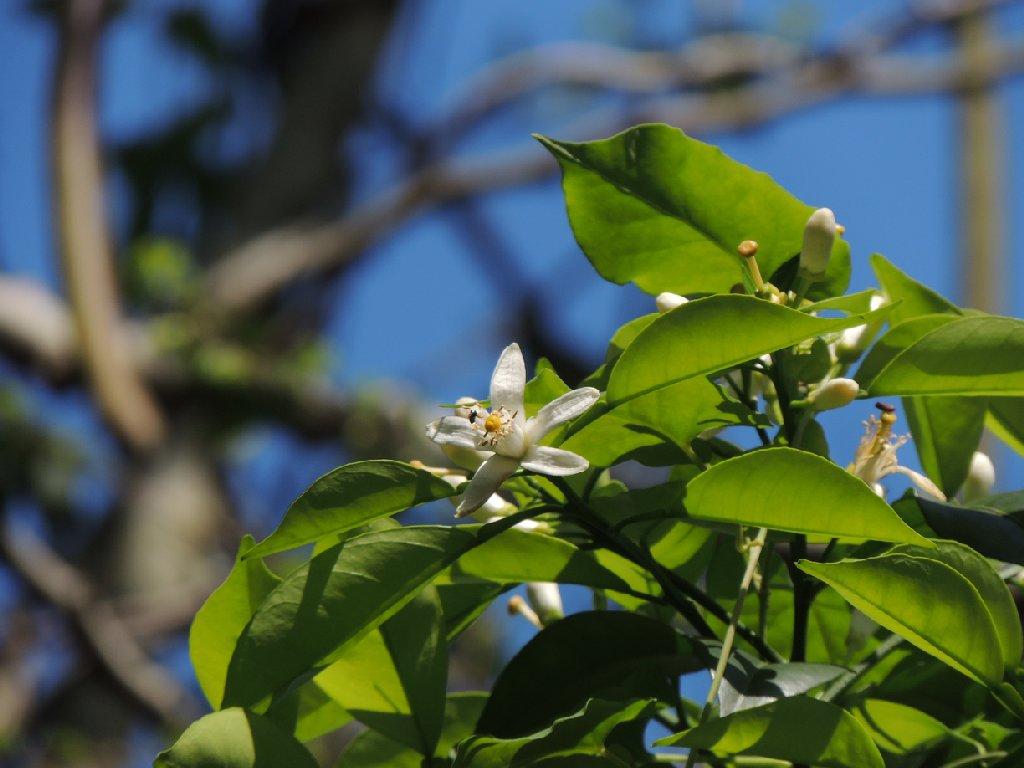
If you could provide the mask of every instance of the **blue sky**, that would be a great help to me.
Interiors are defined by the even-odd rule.
[[[769,173],[805,202],[833,208],[846,228],[854,258],[853,289],[873,284],[866,258],[875,251],[955,300],[963,295],[957,283],[956,114],[951,100],[932,96],[898,100],[852,98],[807,110],[743,134],[703,136],[740,160]],[[441,211],[418,217],[373,247],[338,291],[328,327],[334,358],[331,374],[346,387],[371,387],[385,379],[428,402],[447,402],[462,394],[484,392],[496,355],[510,340],[502,320],[512,301],[500,275],[486,275],[461,239],[449,213]],[[497,57],[540,42],[583,39],[661,46],[683,41],[694,25],[691,5],[665,0],[561,0],[557,2],[422,0],[405,4],[374,84],[382,100],[419,125],[443,115],[472,74]],[[0,217],[0,269],[59,285],[48,207],[47,120],[54,37],[49,27],[13,1],[0,6]],[[628,319],[652,310],[652,301],[636,289],[601,282],[572,241],[556,179],[543,184],[491,194],[480,205],[490,224],[500,232],[524,275],[540,295],[555,332],[597,361],[611,332]],[[135,2],[112,26],[103,51],[101,119],[105,140],[122,141],[143,136],[205,100],[213,88],[201,64],[166,41],[160,32],[170,0]],[[232,476],[236,485],[262,488],[247,515],[257,525],[270,526],[288,500],[337,459],[331,450],[301,448],[273,431],[256,435]],[[1008,238],[1007,313],[1024,314],[1024,242],[1013,235],[1013,222],[1024,221],[1024,198],[1017,180],[1024,177],[1024,81],[1003,86]],[[785,19],[802,18],[817,39],[833,40],[897,5],[877,0],[857,3],[735,2],[752,26],[777,30]],[[575,102],[544,97],[508,111],[465,144],[465,153],[481,153],[528,144],[534,130],[555,135],[572,117]],[[369,125],[345,146],[358,170],[355,199],[370,197],[395,181],[400,159],[382,135]],[[238,157],[260,146],[270,132],[259,100],[241,106],[224,152]],[[101,429],[76,396],[36,394],[49,419],[77,433],[96,436]],[[219,28],[243,39],[255,32],[253,4],[240,0],[210,0],[201,3]],[[870,405],[864,403],[828,417],[835,460],[848,461]],[[1024,465],[1005,452],[999,455],[1001,485],[1008,489]],[[1013,9],[1000,18],[1003,33],[1024,33],[1024,11]],[[112,178],[110,201],[115,221],[125,218],[123,193]],[[931,36],[913,47],[924,54],[941,50],[943,40]]]

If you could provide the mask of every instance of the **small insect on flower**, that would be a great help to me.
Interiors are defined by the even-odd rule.
[[[469,412],[468,417],[469,423],[474,425],[479,415],[479,411],[476,409],[471,409]]]

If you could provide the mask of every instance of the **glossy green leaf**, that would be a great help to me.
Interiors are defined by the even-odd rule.
[[[337,762],[336,768],[423,768],[423,755],[373,730],[368,730],[353,740]],[[446,758],[457,743],[469,737],[487,698],[487,694],[478,692],[463,692],[449,695],[444,708],[444,722],[441,738],[435,750],[435,757]]]
[[[493,601],[511,587],[509,585],[481,582],[456,583],[450,584],[435,582],[439,598],[441,602],[444,618],[445,635],[449,643],[479,618]]]
[[[880,254],[871,255],[871,265],[885,293],[891,301],[900,303],[894,310],[890,318],[894,325],[915,317],[929,314],[946,313],[960,315],[962,310],[933,290],[915,280],[897,268]]]
[[[686,446],[703,431],[752,421],[749,410],[737,402],[727,400],[718,387],[704,378],[692,378],[637,397],[597,415],[572,433],[562,444],[563,448],[581,454],[596,466],[610,466],[642,448],[657,445],[667,439],[677,446]]]
[[[990,398],[988,402],[989,408],[989,416],[987,423],[993,431],[1002,440],[1019,454],[1024,455],[1024,398]]]
[[[469,551],[458,559],[450,568],[450,578],[455,581],[461,578],[477,578],[507,584],[535,581],[585,585],[596,588],[619,590],[628,589],[630,584],[598,563],[593,553],[582,551],[568,541],[538,532],[513,529]]]
[[[859,479],[824,458],[792,448],[781,447],[753,451],[712,466],[689,483],[686,502],[687,513],[694,518],[807,534],[818,534],[855,541],[874,540],[927,545],[927,541],[904,523],[888,504],[877,496]]]
[[[734,712],[761,706],[775,700],[808,692],[825,684],[846,672],[844,668],[832,665],[796,662],[774,664],[751,664],[744,668],[741,664],[724,678],[718,697],[719,711],[723,717]]]
[[[949,737],[950,731],[939,721],[924,712],[899,703],[878,699],[866,699],[853,708],[852,714],[864,727],[878,746],[887,752],[900,755],[932,746]]]
[[[544,405],[569,391],[570,387],[559,377],[548,360],[543,358],[537,361],[534,377],[527,382],[524,391],[524,409],[526,417],[532,417]]]
[[[342,656],[313,679],[324,692],[361,722],[385,735],[414,749],[423,755],[432,755],[441,731],[447,673],[447,649],[440,603],[433,588],[428,586],[401,610],[346,651]]]
[[[870,392],[879,395],[993,395],[1024,396],[1024,321],[1012,318],[989,316],[968,316],[954,320],[931,331],[893,358],[870,384]]]
[[[577,241],[600,275],[620,285],[631,281],[652,295],[666,290],[682,294],[698,292],[728,292],[731,286],[743,280],[743,267],[735,249],[743,240],[752,239],[761,243],[758,258],[763,275],[770,275],[801,250],[804,226],[813,210],[789,194],[769,177],[727,157],[721,150],[691,138],[670,125],[639,125],[605,140],[572,143],[537,137],[557,159],[563,171],[563,187],[569,219]],[[842,294],[849,280],[849,247],[843,240],[837,240],[828,269],[826,285],[820,292],[829,295]]]
[[[804,560],[797,564],[801,569],[830,585],[856,608],[885,628],[903,637],[922,650],[971,678],[990,685],[997,685],[1003,677],[1002,649],[990,613],[973,585],[956,571],[943,563],[928,557],[914,557],[897,553],[861,560],[845,560],[834,563],[816,563]]]
[[[313,756],[295,739],[261,716],[235,707],[207,715],[190,725],[173,746],[159,755],[154,762],[154,768],[279,768],[283,766],[290,768],[318,768]]]
[[[626,703],[591,699],[580,711],[554,721],[550,727],[531,735],[510,739],[502,739],[485,736],[474,736],[458,745],[453,768],[526,768],[540,764],[553,766],[562,764],[560,760],[574,756],[591,755],[600,758],[608,752],[605,742],[615,729],[627,723],[647,719],[656,711],[650,699]]]
[[[868,388],[883,368],[904,350],[919,340],[928,333],[955,320],[955,316],[938,314],[917,317],[895,324],[875,342],[863,359],[854,377],[864,389]]]
[[[246,535],[241,542],[235,564],[227,578],[210,596],[196,614],[190,629],[189,640],[189,653],[198,682],[212,708],[220,709],[229,664],[237,642],[256,609],[281,580],[257,559],[244,560],[243,556],[254,544],[253,537]]]
[[[300,676],[337,659],[345,647],[388,619],[410,601],[426,584],[461,555],[514,525],[517,518],[513,517],[483,526],[433,526],[409,527],[369,533],[348,540],[330,548],[287,576],[265,599],[239,639],[228,672],[225,703],[255,705]]]
[[[632,698],[657,698],[674,701],[674,686],[669,683],[670,677],[709,666],[709,656],[696,640],[686,638],[664,623],[635,613],[594,611],[570,615],[542,630],[516,654],[499,675],[477,727],[477,733],[504,738],[515,738],[541,730],[557,717],[577,711],[589,698],[615,694]]]
[[[922,467],[930,478],[949,496],[954,495],[967,477],[972,458],[979,445],[985,421],[986,400],[982,398],[941,396],[904,398],[903,405]]]
[[[984,424],[985,404],[983,400],[971,398],[904,398],[904,408],[915,446],[924,471],[947,495],[952,496],[966,477],[972,456],[977,447]],[[872,258],[872,265],[884,291],[892,301],[898,301],[889,319],[893,324],[927,315],[946,315],[950,320],[962,314],[960,309],[929,288],[914,280],[876,253]],[[915,339],[889,337],[889,345],[895,340],[903,346],[891,350],[893,356]],[[933,325],[934,320],[930,319],[924,323],[910,326],[918,331]]]
[[[265,714],[266,718],[272,721],[283,730],[290,733],[300,742],[308,742],[325,734],[339,729],[353,720],[352,715],[320,688],[315,678],[289,690],[285,695],[275,700]]]
[[[1000,577],[984,557],[969,547],[954,541],[935,541],[933,546],[926,549],[914,546],[900,546],[891,551],[914,556],[934,559],[954,569],[974,586],[988,610],[1001,647],[1004,664],[1007,670],[1015,669],[1019,665],[1024,649],[1021,624],[1012,596]]]
[[[834,704],[802,696],[781,699],[761,707],[743,710],[722,718],[712,720],[680,734],[661,739],[656,745],[697,748],[707,750],[720,757],[747,755],[778,759],[825,768],[883,768],[884,764],[877,748],[864,728],[847,712]]]
[[[288,509],[283,520],[273,534],[246,553],[246,557],[261,557],[315,541],[325,536],[350,530],[376,519],[399,512],[421,503],[451,497],[456,491],[449,483],[426,471],[401,462],[386,460],[374,460],[351,463],[331,471],[314,482]]]
[[[939,537],[958,541],[969,546],[984,556],[1002,561],[1024,565],[1024,527],[1013,518],[982,509],[963,507],[955,504],[939,502],[919,497],[899,501],[895,506],[902,512],[906,505],[916,506],[926,523]]]
[[[851,315],[841,318],[817,318],[783,306],[745,295],[720,295],[692,301],[658,317],[628,346],[613,368],[606,393],[609,404],[615,405],[692,378],[724,371],[769,352],[789,347],[809,338],[855,326],[886,315],[890,308],[883,308],[872,313]]]

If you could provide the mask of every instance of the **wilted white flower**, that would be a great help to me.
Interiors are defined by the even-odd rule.
[[[964,502],[968,502],[981,498],[990,494],[995,483],[995,468],[990,458],[984,453],[980,451],[974,451],[967,476],[961,490],[961,495]]]
[[[859,385],[855,380],[847,378],[835,378],[823,382],[808,395],[808,402],[815,411],[825,411],[840,408],[854,401],[859,392]]]
[[[655,302],[657,310],[661,313],[666,313],[684,304],[688,303],[689,300],[685,297],[671,292],[662,292],[656,297]]]
[[[521,466],[530,471],[555,476],[573,475],[585,470],[589,463],[582,457],[565,450],[539,444],[543,437],[558,426],[582,414],[596,402],[600,393],[595,389],[588,387],[570,391],[542,407],[534,417],[527,420],[524,413],[525,365],[519,345],[511,344],[503,350],[492,375],[490,391],[490,410],[480,408],[473,419],[456,415],[444,417],[428,425],[426,436],[437,443],[486,452],[488,456],[474,474],[457,509],[457,516],[464,516],[480,508],[511,474]]]
[[[847,467],[848,471],[860,478],[878,495],[884,498],[885,492],[879,480],[893,474],[901,474],[909,478],[918,489],[941,501],[945,501],[946,497],[940,489],[926,476],[898,463],[897,450],[909,441],[909,436],[894,436],[892,429],[897,417],[891,410],[884,410],[880,419],[872,415],[865,423],[866,432],[859,445],[853,462]]]
[[[811,277],[820,277],[825,273],[837,232],[836,222],[834,213],[829,208],[820,208],[812,213],[804,229],[803,242],[799,263],[801,270]]]

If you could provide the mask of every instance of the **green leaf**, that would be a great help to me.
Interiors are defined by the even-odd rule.
[[[331,471],[314,482],[288,509],[283,520],[273,534],[245,554],[246,558],[263,556],[307,544],[328,535],[347,531],[379,518],[390,515],[421,503],[451,497],[456,491],[450,484],[430,473],[401,462],[386,460],[374,460],[351,463]]]
[[[652,295],[665,291],[687,294],[698,292],[726,292],[745,277],[736,248],[742,240],[751,239],[761,243],[757,257],[763,274],[768,276],[800,251],[804,227],[813,209],[793,197],[769,177],[731,159],[720,150],[689,137],[669,125],[639,125],[605,140],[578,143],[561,142],[537,135],[538,140],[556,157],[563,171],[563,186],[569,219],[578,244],[601,276],[620,285],[631,281]],[[843,294],[849,281],[849,246],[839,238],[833,250],[824,287],[817,292],[829,295]]]
[[[809,338],[855,326],[885,316],[890,308],[886,307],[871,313],[850,315],[842,318],[817,318],[783,306],[746,295],[720,295],[692,301],[658,317],[628,346],[613,368],[606,393],[608,403],[613,406],[691,378],[725,371],[766,353],[789,347]]]
[[[989,418],[987,422],[991,429],[1008,445],[1019,454],[1024,455],[1024,398],[990,398],[988,402],[989,408]]]
[[[1001,646],[990,614],[975,587],[955,570],[931,557],[914,557],[897,553],[861,560],[845,560],[834,563],[816,563],[804,560],[797,563],[801,569],[830,585],[856,608],[885,628],[903,637],[922,650],[971,678],[994,687],[1002,680],[1003,666]]]
[[[324,692],[361,722],[394,740],[414,749],[422,755],[432,755],[441,731],[447,673],[447,648],[443,630],[441,607],[433,587],[427,587],[401,610],[346,651],[341,658],[319,673],[313,680]]]
[[[694,518],[807,534],[818,534],[855,541],[874,540],[928,545],[927,541],[903,522],[891,507],[876,495],[859,479],[827,460],[787,446],[753,451],[712,466],[689,483],[686,502],[687,514]]]
[[[904,408],[921,464],[927,475],[949,496],[953,496],[966,479],[973,455],[979,445],[985,421],[986,400],[982,398],[941,396],[943,397],[910,397],[903,400]]]
[[[536,364],[534,377],[527,382],[524,391],[524,408],[526,417],[532,417],[545,404],[570,391],[570,387],[559,377],[548,360],[541,357]]]
[[[864,727],[878,746],[887,752],[900,755],[924,748],[931,747],[950,736],[950,731],[942,723],[924,712],[899,703],[878,699],[866,699],[858,704],[853,710],[852,714]]]
[[[1024,359],[1024,321],[1012,318],[976,315],[956,319],[931,331],[894,357],[870,384],[870,391],[877,395],[1024,395],[1024,367],[1019,362]]]
[[[464,553],[513,526],[519,517],[511,516],[501,521],[481,526],[420,526],[373,532],[349,539],[319,554],[287,576],[262,603],[241,636],[231,660],[224,699],[229,704],[256,705],[298,677],[338,658],[346,647],[398,612],[437,574]]]
[[[953,504],[943,503],[920,497],[910,497],[895,504],[901,512],[906,505],[916,505],[928,526],[940,537],[961,542],[987,557],[1024,566],[1024,527],[1013,518],[980,509],[964,507]]]
[[[592,553],[582,551],[570,542],[538,532],[513,529],[467,552],[452,565],[450,578],[456,581],[462,578],[478,578],[504,584],[534,581],[579,584],[596,588],[619,590],[628,589],[629,583],[599,564]]]
[[[253,537],[246,535],[241,542],[235,564],[227,578],[210,596],[196,614],[190,629],[189,640],[189,653],[198,682],[212,708],[219,709],[222,702],[229,663],[237,642],[256,609],[281,580],[258,559],[243,560],[243,556],[254,544]]]
[[[313,757],[299,742],[266,719],[238,708],[229,708],[206,716],[190,725],[171,748],[161,753],[154,762],[154,768],[277,768],[281,766],[292,768],[319,768]]]
[[[896,324],[873,345],[862,361],[854,377],[863,389],[867,389],[883,368],[905,349],[933,330],[956,320],[954,316],[937,314],[917,317]]]
[[[831,768],[884,768],[883,760],[867,732],[853,716],[834,704],[802,696],[781,699],[761,707],[740,711],[723,718],[712,720],[688,731],[659,740],[655,745],[697,748],[707,750],[720,757],[748,755],[785,760],[795,763]]]
[[[373,730],[368,730],[354,739],[338,761],[336,768],[423,768],[423,755]],[[457,743],[469,737],[487,698],[487,694],[478,692],[463,692],[449,695],[444,708],[444,722],[441,738],[435,750],[435,757],[446,758]]]
[[[669,439],[677,447],[686,446],[703,431],[752,421],[749,409],[734,401],[727,400],[718,387],[704,378],[692,378],[628,401],[605,412],[597,414],[563,442],[561,447],[580,454],[596,466],[610,466],[642,448],[656,446]],[[668,453],[668,458],[674,458],[675,453]]]
[[[447,584],[435,582],[438,595],[443,609],[446,637],[449,643],[472,624],[496,598],[509,589],[509,585],[482,582],[476,582]]]
[[[714,660],[695,639],[686,638],[664,623],[635,613],[612,611],[593,611],[573,614],[543,629],[515,655],[500,674],[477,726],[477,733],[504,738],[515,738],[543,729],[557,717],[577,710],[591,697],[650,698],[674,701],[675,689],[669,678],[714,664]]]
[[[720,715],[725,716],[734,712],[761,706],[778,699],[805,693],[821,686],[847,672],[844,668],[832,665],[795,662],[762,665],[754,663],[746,665],[736,665],[723,680],[718,699]]]
[[[1021,624],[1012,596],[1000,577],[984,557],[969,547],[954,541],[934,541],[934,546],[927,549],[913,546],[898,546],[891,551],[936,560],[952,568],[969,581],[978,592],[988,611],[999,641],[1006,670],[1013,670],[1019,665],[1024,651]]]
[[[966,478],[972,456],[978,445],[984,424],[985,405],[983,400],[964,398],[933,398],[904,398],[904,407],[917,452],[925,472],[949,497],[954,494]],[[884,291],[892,301],[900,301],[889,318],[893,324],[923,316],[941,314],[951,318],[962,314],[961,310],[932,290],[912,279],[876,253],[872,258],[872,264]],[[890,358],[907,346],[907,339],[902,339],[902,346],[892,350]],[[913,327],[919,331],[932,324],[931,320]]]
[[[941,313],[961,315],[962,311],[955,305],[930,288],[916,281],[900,270],[880,254],[871,255],[871,265],[885,293],[892,302],[900,301],[890,318],[894,325],[909,319],[923,315]]]
[[[314,678],[289,690],[286,694],[275,701],[265,714],[267,718],[302,742],[307,742],[340,728],[353,720],[352,715],[345,710],[333,699],[321,689]]]
[[[581,710],[569,716],[555,720],[551,727],[525,737],[505,739],[483,736],[472,737],[458,746],[453,768],[524,768],[541,764],[560,765],[562,759],[577,755],[589,755],[600,757],[609,753],[605,743],[616,729],[627,723],[647,719],[656,711],[651,700],[626,703],[591,699]]]

